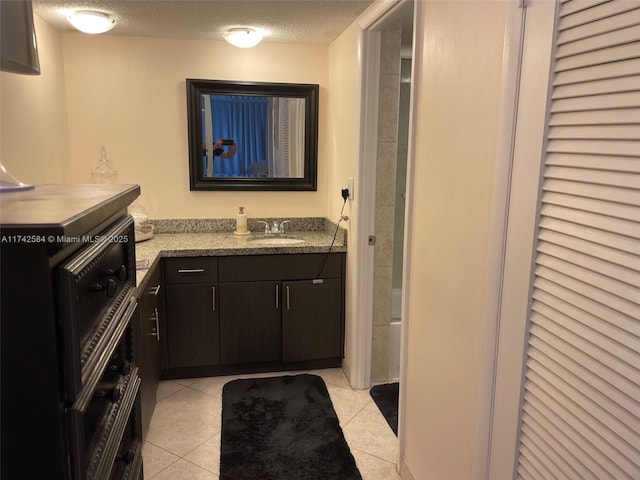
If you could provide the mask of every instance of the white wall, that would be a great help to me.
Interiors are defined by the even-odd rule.
[[[34,19],[41,71],[41,75],[34,76],[0,72],[0,100],[1,122],[0,128],[1,160],[10,173],[25,183],[64,183],[68,169],[69,143],[61,34],[35,15]]]
[[[405,416],[401,430],[404,434],[404,462],[416,479],[465,480],[473,478],[476,446],[476,425],[482,412],[476,410],[479,384],[483,334],[483,306],[486,286],[489,224],[495,162],[506,1],[436,1],[416,1],[417,38],[414,65],[419,73],[413,86],[417,93],[414,121],[414,159],[411,169],[412,194],[410,214],[411,232],[408,242],[409,290]]]
[[[67,89],[71,146],[69,183],[90,183],[90,172],[98,163],[100,146],[105,145],[108,157],[119,172],[119,183],[140,183],[142,190],[141,201],[151,218],[228,218],[234,216],[239,205],[245,206],[249,216],[301,217],[326,215],[329,162],[327,158],[328,66],[328,47],[307,45],[283,45],[263,43],[252,49],[239,49],[222,42],[115,36],[90,36],[77,33],[63,34],[64,60]],[[186,97],[185,78],[303,83],[316,83],[320,85],[320,110],[318,172],[318,192],[193,192],[189,190]]]

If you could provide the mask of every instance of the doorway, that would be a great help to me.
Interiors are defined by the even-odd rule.
[[[411,60],[413,29],[413,2],[405,2],[396,10],[385,16],[375,28],[380,32],[378,102],[376,167],[375,172],[375,189],[373,291],[371,359],[371,383],[382,383],[398,381],[400,377],[401,337],[403,315],[401,306],[402,302],[403,255],[409,126],[409,117],[411,93]]]

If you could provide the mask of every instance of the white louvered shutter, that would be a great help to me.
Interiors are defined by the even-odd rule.
[[[516,477],[528,480],[616,479],[640,480],[640,1],[569,0],[559,4],[547,138],[529,322]]]

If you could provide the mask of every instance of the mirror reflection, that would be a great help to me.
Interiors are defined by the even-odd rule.
[[[186,79],[189,146],[189,173],[191,190],[317,190],[318,104],[319,85],[315,84],[302,84]]]
[[[204,94],[200,96],[202,116],[203,160],[203,170],[205,177],[288,178],[304,178],[305,116],[305,98]]]

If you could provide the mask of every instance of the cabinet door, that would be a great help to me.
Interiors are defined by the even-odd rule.
[[[283,361],[287,362],[337,357],[342,356],[342,323],[343,301],[341,283],[341,279],[332,279],[283,282],[283,314],[282,337]]]
[[[219,364],[219,316],[217,308],[216,291],[216,284],[175,284],[166,286],[167,343],[168,347],[168,368],[198,366]]]
[[[138,311],[139,315],[139,342],[138,363],[139,369],[138,373],[141,379],[140,390],[142,426],[143,438],[145,435],[156,404],[156,392],[158,385],[160,373],[160,338],[159,327],[161,311],[161,304],[159,300],[161,293],[161,280],[160,269],[156,267],[150,274],[150,278],[140,295]]]
[[[281,287],[280,282],[267,281],[265,282],[249,282],[227,283],[220,284],[220,315],[221,363],[226,364],[277,361],[281,361],[281,326],[280,313],[281,307],[280,293]]]

